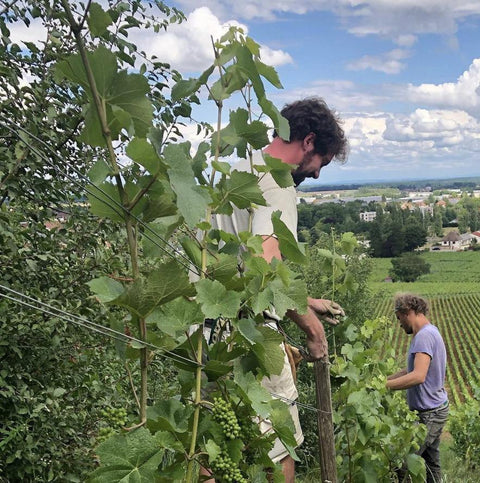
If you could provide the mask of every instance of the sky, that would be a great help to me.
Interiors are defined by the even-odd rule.
[[[166,33],[132,36],[140,47],[169,63],[187,77],[196,75],[213,62],[210,37],[219,38],[231,24],[240,26],[262,47],[261,54],[263,62],[276,67],[284,89],[267,88],[268,96],[280,109],[287,102],[313,95],[323,97],[329,106],[340,115],[350,146],[349,160],[344,165],[332,163],[321,172],[318,184],[418,179],[437,179],[480,175],[480,0],[254,0],[179,0],[171,2],[167,5],[179,7],[187,17],[187,22],[172,26]],[[14,34],[24,38],[34,35],[33,30],[18,26]],[[202,121],[215,122],[215,110],[204,108]],[[194,132],[185,131],[194,140]]]

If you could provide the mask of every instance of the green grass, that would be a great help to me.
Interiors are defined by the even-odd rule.
[[[480,481],[480,477],[477,470],[470,469],[465,463],[466,462],[462,460],[455,455],[452,449],[452,441],[451,436],[444,432],[440,446],[440,452],[442,472],[442,483],[477,483]]]
[[[430,273],[422,276],[417,281],[410,283],[399,282],[391,283],[384,282],[391,267],[391,258],[386,258],[381,259],[377,258],[373,259],[372,273],[369,279],[369,287],[375,293],[383,293],[388,296],[396,292],[412,292],[427,296],[444,294],[480,292],[480,251],[467,251],[463,252],[432,252],[422,253],[421,257],[430,264]]]

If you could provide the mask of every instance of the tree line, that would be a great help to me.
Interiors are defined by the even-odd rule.
[[[437,204],[433,196],[425,202],[433,208],[429,211],[423,210],[416,206],[403,207],[399,201],[366,202],[359,200],[344,202],[327,202],[319,204],[300,203],[298,210],[299,217],[298,232],[299,240],[311,245],[315,244],[323,233],[329,233],[333,229],[339,233],[352,232],[361,240],[368,240],[371,255],[375,257],[396,257],[405,252],[410,252],[424,245],[429,237],[441,238],[444,234],[443,229],[447,227],[456,227],[460,233],[480,230],[480,199],[464,196],[455,204],[446,200],[444,204]],[[376,212],[374,220],[369,222],[361,220],[360,216],[362,212]]]

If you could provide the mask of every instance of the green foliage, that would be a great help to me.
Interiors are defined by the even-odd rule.
[[[368,302],[370,297],[367,283],[371,268],[371,260],[365,254],[363,248],[359,245],[355,236],[351,233],[345,233],[338,235],[333,232],[329,235],[323,234],[312,248],[308,249],[308,260],[304,269],[302,266],[302,273],[306,281],[309,293],[314,297],[336,300],[345,310],[350,320],[358,324],[362,323],[364,319],[371,316]],[[343,329],[342,324],[333,330],[337,336],[341,336]]]
[[[408,409],[402,393],[388,391],[385,386],[386,375],[396,371],[395,353],[388,342],[391,338],[391,322],[386,319],[366,320],[360,330],[353,325],[349,325],[345,333],[348,342],[342,346],[341,354],[335,358],[332,367],[332,373],[337,389],[333,393],[334,413],[334,421],[337,427],[336,438],[339,480],[349,482],[369,481],[384,482],[395,480],[397,470],[406,462],[409,473],[413,481],[424,481],[424,468],[421,458],[414,454],[426,436],[426,427],[415,424],[416,415]]]
[[[96,450],[101,465],[91,476],[91,481],[150,481],[158,479],[196,481],[195,464],[214,470],[217,481],[238,481],[248,476],[258,479],[267,469],[276,467],[267,455],[277,435],[294,456],[293,426],[285,403],[276,401],[259,385],[263,376],[280,373],[283,363],[279,334],[264,326],[262,310],[276,306],[280,315],[293,308],[306,309],[306,288],[282,262],[255,264],[260,243],[245,233],[240,239],[209,227],[211,213],[230,213],[233,205],[250,210],[265,202],[258,186],[258,171],[253,168],[251,173],[232,172],[220,158],[236,151],[242,157],[268,143],[267,124],[251,118],[251,112],[241,108],[230,113],[230,124],[221,128],[222,102],[240,89],[250,108],[250,86],[263,113],[270,117],[279,135],[288,139],[288,124],[266,98],[263,79],[280,86],[276,72],[259,60],[259,46],[235,27],[214,44],[214,65],[197,79],[185,82],[177,72],[170,73],[157,62],[133,74],[125,64],[134,65],[135,46],[111,34],[110,28],[133,8],[121,37],[127,38],[127,29],[142,26],[142,2],[133,1],[105,11],[98,3],[72,6],[63,0],[52,19],[50,10],[43,12],[45,22],[57,22],[62,30],[74,32],[75,46],[69,42],[50,68],[49,83],[64,96],[56,98],[59,111],[71,105],[77,125],[66,141],[80,161],[75,181],[66,175],[67,186],[79,200],[87,194],[91,212],[112,228],[111,244],[124,236],[122,265],[112,272],[108,263],[98,264],[90,275],[79,279],[83,290],[76,293],[77,306],[85,299],[99,302],[98,310],[120,334],[133,335],[138,340],[117,343],[118,359],[127,365],[127,377],[138,405],[137,428],[124,429],[102,442]],[[189,116],[198,94],[206,85],[219,111],[219,124],[211,139],[192,155],[189,143],[173,144],[178,134],[177,116]],[[154,405],[149,398],[153,348],[175,352],[181,374],[182,398],[167,398]],[[221,316],[229,318],[230,332],[210,347],[205,347],[201,330],[191,331],[188,326]],[[283,223],[274,216],[274,229],[287,258],[301,261],[303,254]],[[210,401],[228,394],[228,405],[241,415],[234,428],[223,425],[217,412],[211,412]],[[114,424],[99,423],[97,441],[118,429],[121,416],[108,413]],[[271,172],[286,186],[286,171],[271,159],[260,173]],[[160,70],[166,79],[176,79],[171,100],[161,93],[167,84],[154,77]],[[271,419],[274,429],[266,434],[259,433],[254,415]],[[216,173],[207,173],[207,156],[222,175],[218,185],[214,183]],[[48,161],[43,144],[39,150],[39,165]],[[192,284],[186,272],[194,271],[201,279]],[[125,167],[118,162],[123,153],[132,161]],[[79,24],[76,15],[81,10],[88,22]],[[159,260],[155,246],[168,252]],[[241,274],[240,268],[249,265],[256,268]],[[209,79],[216,66],[220,78]],[[69,168],[55,161],[51,168]],[[240,309],[250,318],[240,319]],[[236,256],[242,243],[241,261]],[[30,147],[20,136],[20,145]],[[159,247],[155,242],[158,235],[162,236]],[[57,125],[50,129],[58,136]],[[87,297],[87,284],[93,297]],[[14,190],[7,192],[13,201]],[[161,5],[167,17],[170,11]]]
[[[480,411],[480,388],[477,386],[474,392],[474,397],[470,399],[464,404],[454,409],[449,416],[448,429],[453,439],[453,451],[471,470],[478,470],[480,458],[480,421],[479,417]]]
[[[400,257],[391,259],[392,267],[388,274],[392,277],[393,281],[413,282],[422,275],[429,273],[430,269],[430,265],[422,258],[418,255],[410,253],[404,253]]]
[[[132,410],[128,395],[128,386],[123,376],[123,368],[116,358],[113,348],[105,338],[88,332],[57,316],[49,316],[29,310],[2,298],[0,305],[0,318],[8,323],[0,324],[0,357],[2,369],[0,373],[0,415],[2,422],[0,433],[2,460],[0,467],[0,481],[82,481],[94,465],[92,446],[98,435],[101,411],[111,403]],[[52,211],[38,205],[9,203],[9,210],[3,209],[0,213],[0,242],[3,248],[0,257],[2,284],[52,305],[99,323],[104,315],[93,299],[89,299],[88,287],[82,283],[101,268],[112,272],[121,269],[124,261],[118,253],[123,248],[110,224],[93,220],[86,211],[73,205],[69,207],[69,219],[50,231],[44,224],[52,220]],[[115,245],[113,249],[106,246],[107,239]]]
[[[372,271],[368,283],[370,289],[376,293],[393,294],[398,291],[409,291],[426,295],[455,294],[466,294],[480,291],[478,283],[480,275],[480,257],[478,252],[470,251],[462,252],[432,252],[422,253],[418,255],[430,265],[430,272],[421,276],[417,281],[408,283],[397,282],[393,284],[382,282],[388,275],[388,271],[391,267],[391,259],[387,258],[383,259],[372,258]]]

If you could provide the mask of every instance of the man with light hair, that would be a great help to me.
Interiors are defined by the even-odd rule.
[[[446,351],[443,339],[438,330],[427,318],[428,310],[428,302],[423,298],[413,294],[396,294],[394,301],[395,314],[403,330],[408,334],[413,336],[408,353],[407,369],[401,371],[387,378],[387,388],[394,390],[406,390],[409,408],[417,412],[419,421],[427,426],[427,436],[417,453],[425,460],[427,483],[441,483],[440,455],[439,451],[440,437],[448,416],[449,406],[447,394],[444,387],[446,367]]]

